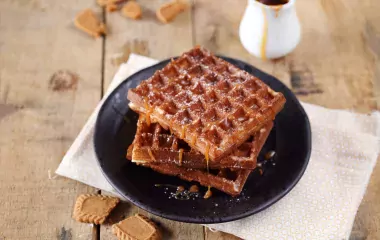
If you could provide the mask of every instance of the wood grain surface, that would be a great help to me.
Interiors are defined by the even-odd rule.
[[[90,239],[92,226],[75,222],[71,217],[73,205],[77,195],[96,190],[80,183],[59,177],[55,178],[53,173],[100,98],[101,76],[101,42],[89,38],[75,29],[72,21],[76,13],[91,4],[76,0],[58,1],[24,1],[2,0],[0,4],[0,189],[0,239],[58,239],[62,240],[77,239]],[[49,179],[48,170],[54,179]]]
[[[277,77],[293,90],[301,100],[332,108],[341,108],[364,112],[380,109],[380,13],[380,2],[376,0],[297,0],[297,10],[302,26],[302,41],[295,51],[286,57],[272,61],[262,61],[249,55],[241,46],[238,36],[238,28],[247,0],[189,0],[189,8],[169,24],[162,24],[155,17],[155,10],[166,1],[137,0],[143,10],[142,19],[136,21],[124,18],[120,12],[107,13],[95,4],[95,0],[72,0],[60,1],[38,0],[1,0],[0,5],[0,192],[0,239],[57,239],[61,240],[82,239],[115,239],[110,230],[110,225],[134,213],[142,213],[152,218],[164,232],[164,239],[187,239],[234,240],[239,238],[220,232],[213,232],[199,225],[180,223],[153,216],[126,202],[119,205],[103,227],[94,228],[87,224],[76,223],[71,217],[75,196],[97,190],[79,183],[60,177],[49,179],[48,170],[54,172],[65,152],[71,144],[109,84],[119,64],[126,61],[132,52],[158,59],[164,59],[175,56],[197,44],[202,45],[217,53],[241,59]],[[377,163],[368,188],[355,220],[351,240],[365,240],[380,239],[380,163]],[[105,38],[94,39],[75,29],[73,22],[75,15],[84,8],[92,8],[107,25],[108,34]]]

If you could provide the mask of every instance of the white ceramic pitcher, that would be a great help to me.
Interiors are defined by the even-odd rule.
[[[263,59],[275,59],[286,55],[292,51],[296,47],[300,40],[301,34],[301,30],[299,20],[296,13],[295,6],[295,0],[291,0],[287,3],[282,5],[265,5],[255,0],[248,0],[248,4],[240,25],[239,33],[242,44],[249,53]]]

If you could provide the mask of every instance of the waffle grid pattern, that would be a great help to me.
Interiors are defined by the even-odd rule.
[[[138,164],[152,169],[163,174],[175,176],[187,181],[196,181],[205,186],[210,186],[233,196],[239,195],[242,190],[247,179],[252,170],[250,169],[234,169],[230,168],[214,169],[209,170],[205,169],[195,169],[182,167],[172,163],[159,163],[153,162],[145,163],[139,162]],[[142,133],[138,131],[134,141],[129,147],[127,153],[127,158],[133,161],[135,149],[149,149],[153,146],[163,149],[165,144],[172,149],[173,143],[175,141],[169,141],[163,144],[159,143],[152,143],[155,142],[153,135],[150,133],[140,138],[138,134]],[[255,146],[254,148],[257,153],[261,150],[274,124],[272,123],[266,125],[266,127],[255,133],[253,142]],[[144,131],[148,128],[157,135],[159,135],[162,128],[157,124],[154,123],[149,126],[143,122],[141,115],[138,124],[144,123],[143,129],[138,125],[138,129]],[[159,156],[157,154],[155,160],[161,159],[163,155]],[[145,154],[145,158],[149,159],[149,155]],[[204,162],[204,157],[200,154],[202,158]],[[192,153],[193,150],[188,150]]]
[[[259,79],[200,48],[194,48],[169,64],[161,70],[156,72],[150,79],[144,81],[135,89],[130,90],[128,96],[129,100],[156,118],[161,125],[171,130],[180,138],[184,140],[192,147],[214,160],[224,157],[243,143],[255,132],[259,130],[265,123],[274,119],[275,115],[279,112],[285,103],[285,99],[281,93],[275,92]]]
[[[212,187],[231,195],[232,196],[236,196],[240,194],[248,177],[252,170],[244,169],[237,170],[225,169],[216,170],[207,172],[207,170],[195,169],[188,169],[180,167],[176,165],[170,164],[144,164],[144,166],[148,167],[154,170],[163,174],[169,175],[176,176],[184,180],[189,182],[194,181],[199,182],[200,185],[207,187]]]
[[[191,168],[201,168],[205,169],[207,166],[204,155],[192,149],[187,143],[173,135],[169,131],[164,129],[157,123],[147,124],[144,115],[141,115],[137,125],[137,130],[134,143],[134,147],[132,155],[132,159],[142,162],[165,163],[175,164],[179,166]],[[264,126],[261,130],[263,132],[258,132],[236,149],[229,155],[217,161],[209,160],[209,167],[213,169],[223,168],[252,169],[256,168],[256,163],[257,157],[266,138],[266,135],[261,133],[268,131],[268,134],[273,124],[271,123]]]

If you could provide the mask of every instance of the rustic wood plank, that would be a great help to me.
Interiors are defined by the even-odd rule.
[[[127,60],[130,53],[135,53],[157,59],[164,59],[178,55],[194,46],[193,45],[191,19],[191,7],[176,17],[173,22],[166,24],[159,22],[156,17],[155,13],[159,6],[168,1],[164,0],[156,1],[142,0],[137,2],[141,5],[143,11],[141,20],[133,20],[123,17],[120,12],[111,13],[107,13],[106,18],[108,27],[110,32],[106,38],[105,61],[105,88],[107,87],[113,76],[118,68],[118,63],[122,62]]]
[[[372,239],[380,239],[380,206],[379,202],[380,194],[380,158],[379,158],[375,167],[369,184],[366,193],[357,213],[351,235],[351,240]],[[371,66],[373,70],[373,94],[377,109],[380,109],[380,24],[379,26],[380,16],[376,11],[380,6],[380,2],[376,1],[369,1],[362,5],[360,11],[364,14],[364,19],[363,35],[366,46],[372,54],[373,65]]]
[[[72,209],[76,196],[82,193],[94,192],[94,189],[74,181],[60,177],[48,179],[48,169],[53,174],[64,154],[80,130],[99,100],[100,96],[101,70],[101,40],[95,40],[76,30],[72,21],[79,10],[93,6],[93,1],[70,0],[66,1],[32,0],[5,0],[0,2],[0,113],[0,156],[0,213],[0,239],[90,239],[92,234],[92,225],[78,223],[71,219]]]
[[[284,58],[285,64],[281,71],[289,73],[290,81],[294,91],[298,93],[301,100],[333,108],[353,109],[362,112],[367,112],[377,107],[373,92],[374,62],[367,46],[367,42],[363,36],[365,31],[368,15],[368,8],[363,7],[362,1],[330,1],[322,0],[318,1],[308,0],[297,2],[297,9],[303,28],[302,40],[295,52]],[[377,1],[366,1],[374,4]]]
[[[363,34],[366,45],[370,52],[372,53],[374,66],[374,76],[373,80],[374,92],[375,101],[377,102],[377,109],[380,109],[380,25],[376,23],[380,22],[380,15],[376,13],[376,7],[379,7],[380,3],[372,1],[362,6],[365,16],[365,24],[363,30]]]
[[[119,64],[127,60],[130,53],[135,53],[151,57],[157,59],[164,59],[178,55],[189,49],[193,46],[191,18],[191,8],[182,13],[172,22],[168,24],[163,24],[156,19],[155,11],[162,3],[167,2],[163,0],[157,1],[142,0],[137,2],[141,5],[143,10],[142,19],[137,21],[124,18],[120,12],[111,13],[107,13],[106,18],[110,32],[106,38],[105,53],[105,62],[104,89],[106,89],[117,69]],[[150,214],[136,207],[129,203],[123,202],[114,212],[109,221],[108,225],[101,226],[101,239],[115,239],[110,228],[111,224],[121,220],[126,217],[137,213],[141,213],[153,219],[160,227],[164,235],[164,239],[203,239],[203,228],[199,225],[181,223],[164,219]]]

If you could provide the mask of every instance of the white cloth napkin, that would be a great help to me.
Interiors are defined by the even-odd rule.
[[[207,225],[214,229],[230,233],[245,239],[321,239],[348,239],[357,210],[362,199],[378,155],[380,146],[380,112],[375,112],[370,115],[363,115],[341,110],[332,110],[309,104],[302,103],[310,119],[312,130],[312,152],[310,162],[304,176],[292,191],[277,203],[262,212],[240,220],[226,223]],[[94,126],[99,109],[103,102],[103,99],[97,107],[70,148],[56,171],[57,174],[73,179],[103,190],[115,193],[116,192],[104,177],[97,163],[93,145],[93,134]],[[121,65],[109,87],[105,97],[124,79],[139,70],[156,63],[156,60],[141,56],[132,54],[127,63]]]

